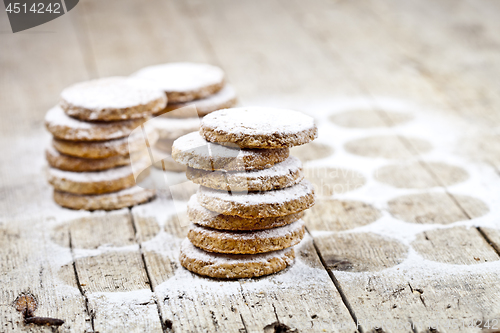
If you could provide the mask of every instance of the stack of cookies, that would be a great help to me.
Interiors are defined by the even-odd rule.
[[[159,138],[155,131],[141,126],[154,113],[165,108],[167,100],[164,92],[147,81],[133,78],[114,77],[75,84],[62,91],[60,105],[49,110],[45,119],[46,126],[53,136],[52,145],[46,149],[46,157],[49,164],[48,177],[49,182],[54,188],[54,200],[61,206],[74,209],[96,210],[100,209],[109,210],[131,206],[150,200],[154,195],[154,191],[143,189],[135,185],[137,177],[146,175],[148,169],[147,143],[152,144]]]
[[[147,67],[137,72],[133,76],[149,80],[153,82],[164,90],[168,98],[168,105],[154,116],[163,115],[160,117],[156,117],[153,124],[159,135],[159,139],[155,145],[156,155],[161,157],[163,163],[154,164],[163,167],[169,171],[185,171],[185,166],[176,163],[171,156],[173,141],[181,136],[198,130],[200,125],[200,118],[214,111],[234,106],[237,101],[235,92],[231,85],[225,83],[225,76],[223,70],[218,67],[206,64],[184,63],[171,63]]]
[[[242,278],[255,277],[277,272],[292,264],[295,255],[292,247],[300,242],[304,234],[304,224],[301,218],[302,212],[315,204],[313,187],[304,177],[300,160],[289,155],[289,148],[307,143],[317,138],[317,129],[312,118],[294,111],[268,108],[249,107],[228,109],[213,112],[202,119],[200,131],[188,134],[176,140],[173,145],[172,156],[177,162],[187,166],[187,177],[201,186],[188,202],[187,215],[192,224],[188,232],[188,237],[181,245],[180,262],[185,268],[196,273],[216,278]]]

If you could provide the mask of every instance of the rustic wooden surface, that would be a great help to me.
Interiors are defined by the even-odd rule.
[[[373,332],[500,332],[500,136],[498,131],[500,124],[500,3],[484,0],[473,0],[259,1],[106,1],[82,0],[70,13],[39,27],[12,35],[5,12],[0,13],[0,96],[2,115],[0,130],[0,332]],[[82,212],[63,209],[54,204],[44,174],[43,148],[50,136],[43,130],[43,114],[58,101],[59,92],[71,83],[98,77],[130,74],[144,66],[171,61],[209,62],[223,67],[238,92],[241,104],[266,104],[294,108],[314,115],[320,126],[320,139],[309,146],[292,150],[305,161],[306,175],[317,186],[318,204],[304,216],[309,234],[297,248],[296,264],[282,273],[254,280],[216,281],[194,275],[179,267],[178,248],[187,231],[168,195],[163,193],[152,203],[113,212]],[[17,296],[31,293],[39,303],[34,315],[66,320],[60,328],[24,324],[22,314],[13,307]]]

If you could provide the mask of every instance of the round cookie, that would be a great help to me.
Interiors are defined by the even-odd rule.
[[[172,157],[179,163],[195,169],[211,171],[240,171],[259,170],[269,168],[275,164],[282,162],[289,157],[289,148],[277,149],[240,149],[232,148],[208,142],[202,138],[198,132],[193,132],[175,140],[172,149]]]
[[[304,223],[301,219],[288,225],[272,229],[256,231],[224,231],[202,227],[194,224],[190,227],[187,237],[191,242],[195,246],[209,252],[232,254],[253,254],[262,253],[280,250],[296,245],[302,240],[305,230]]]
[[[302,163],[298,158],[291,156],[282,162],[276,164],[269,168],[261,170],[255,170],[243,172],[234,172],[208,171],[190,168],[188,166],[186,174],[187,178],[197,184],[217,190],[237,191],[247,191],[251,192],[260,191],[269,191],[289,187],[294,185],[301,181],[304,177],[302,170]]]
[[[50,146],[45,150],[47,160],[49,165],[54,168],[67,171],[79,172],[90,171],[97,171],[109,169],[130,164],[131,162],[129,155],[121,156],[116,156],[100,159],[91,159],[75,157],[59,153],[58,151],[51,146]],[[141,156],[139,154],[132,154],[133,158]]]
[[[202,119],[200,133],[208,142],[229,143],[235,144],[242,148],[262,148],[267,149],[284,148],[296,146],[308,143],[316,138],[318,134],[314,119],[301,113],[291,110],[261,107],[246,107],[242,108],[235,108],[220,110],[209,114]]]
[[[238,230],[242,231],[247,230],[261,230],[279,227],[292,223],[298,220],[303,216],[303,212],[282,216],[275,217],[250,219],[237,216],[225,215],[210,211],[199,204],[196,195],[193,195],[188,202],[187,207],[187,214],[190,221],[201,226],[222,230]]]
[[[174,140],[182,136],[190,133],[199,130],[200,124],[200,118],[197,117],[193,118],[184,118],[180,119],[172,118],[167,118],[162,115],[162,116],[154,118],[152,121],[153,126],[158,132],[160,140]]]
[[[133,171],[130,165],[124,166],[97,172],[75,172],[59,170],[54,168],[49,168],[48,173],[48,181],[56,190],[66,192],[77,194],[100,194],[114,192],[134,186],[136,183]],[[145,168],[137,168],[139,169],[146,169]]]
[[[202,275],[214,278],[232,279],[241,278],[252,278],[279,272],[292,264],[295,257],[295,253],[293,248],[288,248],[283,250],[253,255],[242,255],[222,254],[206,252],[196,247],[186,238],[182,243],[179,257],[181,265],[192,272]]]
[[[146,67],[133,74],[133,76],[151,81],[165,92],[168,98],[169,103],[187,102],[192,100],[204,98],[213,94],[220,90],[224,85],[224,72],[218,67],[206,64],[182,62],[170,63]]]
[[[246,218],[257,218],[283,216],[300,212],[314,205],[314,190],[312,184],[306,180],[302,180],[301,182],[294,186],[278,190],[262,192],[251,192],[247,194],[230,193],[226,191],[220,191],[201,186],[198,191],[197,196],[198,200],[201,205],[209,210],[226,215],[234,215]]]
[[[155,191],[146,189],[136,186],[116,192],[97,195],[81,195],[54,190],[54,201],[61,206],[72,209],[80,210],[80,209],[93,211],[94,210],[115,210],[140,204],[151,200],[155,195]]]
[[[191,115],[178,109],[189,106],[195,106],[199,116],[202,117],[210,113],[221,109],[230,108],[237,104],[237,99],[235,89],[227,83],[221,90],[214,94],[205,98],[183,103],[169,103],[163,111],[163,117],[182,118],[190,117]]]
[[[83,121],[70,117],[63,111],[61,107],[57,106],[49,110],[45,117],[45,125],[49,132],[55,137],[62,140],[85,141],[95,141],[110,140],[125,137],[131,133],[133,129],[135,129],[147,120],[147,118],[143,118],[110,122],[93,122]]]
[[[67,155],[84,158],[97,159],[108,158],[114,156],[124,156],[129,155],[129,144],[132,152],[139,150],[145,146],[145,141],[141,131],[134,133],[130,136],[118,139],[106,141],[89,141],[87,142],[71,141],[62,140],[54,138],[52,142],[53,147],[61,153]],[[158,134],[153,130],[149,130],[149,125],[145,128],[146,130],[150,145],[152,145],[158,140]]]
[[[164,152],[154,148],[152,148],[156,150],[155,151],[153,155],[161,158],[161,160],[154,163],[153,166],[158,169],[161,170],[176,172],[182,172],[186,171],[186,166],[178,163],[174,160],[173,159],[170,154]]]
[[[63,90],[61,94],[61,100],[60,105],[67,115],[83,120],[92,121],[112,121],[130,119],[145,118],[165,108],[167,99],[163,91],[158,87],[145,80],[136,78],[122,77],[109,77],[75,84]]]

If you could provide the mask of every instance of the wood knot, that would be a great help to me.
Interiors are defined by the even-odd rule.
[[[32,294],[28,293],[21,293],[14,302],[14,306],[17,311],[21,312],[24,318],[25,324],[33,324],[41,326],[60,326],[64,324],[64,320],[54,318],[44,317],[37,317],[33,315],[36,310],[38,305],[36,298]]]

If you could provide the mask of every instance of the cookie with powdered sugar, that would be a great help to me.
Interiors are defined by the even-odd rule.
[[[82,195],[64,192],[55,190],[53,196],[56,203],[63,207],[79,210],[87,210],[91,211],[98,210],[114,210],[133,206],[150,201],[155,197],[155,191],[141,188],[142,187],[135,186],[116,192],[97,195]]]
[[[168,98],[169,103],[175,103],[186,102],[207,97],[219,91],[224,85],[224,73],[222,69],[216,66],[206,64],[183,62],[177,62],[151,66],[144,68],[133,74],[133,76],[151,81],[165,92]]]
[[[75,157],[59,153],[58,151],[51,146],[46,148],[45,155],[49,165],[54,168],[67,171],[81,172],[88,171],[98,171],[105,170],[121,166],[128,165],[131,163],[131,157],[134,162],[141,158],[145,157],[145,155],[137,154],[127,155],[121,156],[121,155],[100,159],[92,159]]]
[[[45,125],[49,132],[55,137],[62,140],[83,141],[99,141],[116,139],[126,137],[136,128],[145,122],[149,118],[143,118],[110,122],[95,122],[83,121],[69,116],[63,111],[61,107],[57,106],[48,111],[45,118]]]
[[[231,231],[212,229],[193,224],[189,229],[187,237],[191,242],[195,246],[209,252],[232,254],[254,254],[280,250],[296,245],[302,240],[305,230],[303,220],[299,220],[285,226],[271,229],[256,231]]]
[[[182,112],[185,110],[177,110],[185,107],[194,106],[199,116],[202,117],[212,112],[223,109],[234,107],[238,102],[235,90],[231,85],[227,84],[220,90],[216,93],[205,98],[183,103],[169,103],[162,112],[164,117],[175,118],[182,118],[191,117],[191,112]]]
[[[283,216],[300,212],[313,206],[315,201],[313,185],[308,180],[302,180],[301,182],[293,186],[278,190],[259,192],[242,193],[216,190],[201,186],[197,193],[197,198],[200,204],[209,210],[226,215],[234,215],[246,218],[258,218]]]
[[[66,192],[77,194],[101,194],[119,191],[134,186],[136,183],[134,173],[130,165],[119,167],[97,172],[93,171],[87,172],[74,172],[61,170],[53,168],[48,168],[48,181],[56,190]],[[139,161],[136,167],[138,169],[146,169],[146,171],[140,176],[145,176],[148,171],[146,163]]]
[[[146,80],[142,80],[137,78],[119,77],[110,77],[78,83],[67,88],[62,91],[60,105],[67,115],[83,120],[90,121],[112,121],[143,118],[150,116],[165,108],[167,102],[167,98],[162,90]]]
[[[288,248],[283,250],[251,255],[222,254],[206,252],[196,247],[187,239],[182,242],[179,259],[182,266],[191,271],[198,274],[215,278],[233,279],[240,278],[249,278],[267,275],[281,271],[292,264],[295,257],[295,253],[293,248]]]
[[[172,149],[172,157],[179,163],[195,169],[211,171],[217,170],[222,171],[234,171],[259,170],[269,168],[275,164],[282,162],[289,157],[289,148],[277,149],[238,149],[211,143],[202,138],[198,132],[194,132],[189,134],[185,135],[174,141]]]
[[[141,149],[145,146],[145,140],[142,131],[135,131],[130,136],[118,139],[105,141],[70,141],[53,138],[52,145],[56,150],[63,154],[81,158],[98,159],[107,158],[115,156],[124,156]],[[150,127],[146,125],[145,130],[150,146],[151,146],[158,140],[158,135],[156,131]]]
[[[292,186],[300,182],[304,177],[302,170],[302,163],[297,157],[290,156],[285,161],[278,163],[267,169],[238,172],[209,171],[190,168],[187,168],[186,174],[187,178],[197,184],[217,190],[236,191],[248,191],[252,192],[259,191],[266,191],[284,188]]]
[[[237,216],[225,215],[211,211],[200,205],[195,194],[189,200],[187,206],[187,215],[190,221],[201,226],[221,230],[241,230],[239,231],[261,230],[270,229],[290,224],[298,220],[303,216],[302,212],[297,213],[284,216],[261,218],[244,218]]]
[[[296,111],[281,109],[262,107],[243,107],[220,110],[209,114],[202,119],[200,133],[207,141],[226,144],[234,144],[242,148],[257,149],[255,148],[267,149],[286,148],[305,144],[313,140],[317,137],[317,129],[313,118]]]

